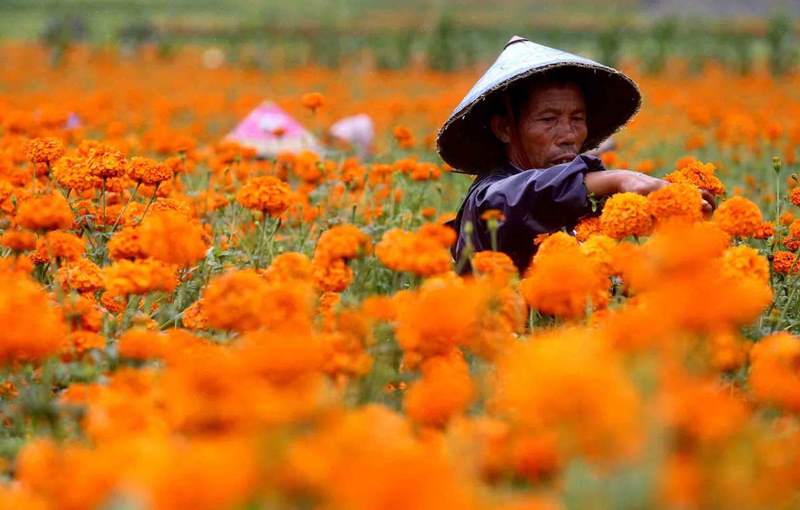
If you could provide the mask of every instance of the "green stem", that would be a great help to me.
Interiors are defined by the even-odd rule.
[[[141,184],[142,183],[137,183],[133,193],[129,201],[125,205],[117,217],[112,227],[110,234],[114,233],[118,225],[120,220],[123,216],[131,202],[133,202],[137,196],[138,190]]]

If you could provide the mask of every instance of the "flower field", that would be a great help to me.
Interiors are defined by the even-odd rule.
[[[700,72],[674,61],[659,76],[631,72],[643,90],[644,107],[602,158],[608,168],[627,168],[664,177],[672,184],[647,196],[625,193],[612,196],[575,229],[539,237],[537,255],[523,276],[502,252],[471,253],[472,276],[459,277],[449,251],[456,233],[442,224],[456,212],[471,178],[443,165],[433,149],[436,131],[482,69],[436,72],[411,64],[407,70],[381,70],[362,65],[265,70],[232,65],[208,66],[202,51],[185,46],[166,57],[144,49],[132,57],[78,46],[66,52],[58,68],[48,65],[46,52],[31,44],[0,44],[0,298],[0,418],[0,508],[29,509],[323,509],[798,508],[800,503],[800,297],[800,178],[795,174],[800,133],[800,75],[773,76],[757,67],[746,75],[709,64]],[[264,99],[272,99],[329,145],[324,155],[306,151],[264,159],[222,137]],[[368,113],[377,129],[373,155],[363,158],[324,135],[334,120],[358,113]],[[714,215],[703,218],[701,188],[718,197]],[[484,219],[492,230],[505,219],[490,213]]]

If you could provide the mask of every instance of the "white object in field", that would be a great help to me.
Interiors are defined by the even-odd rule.
[[[321,148],[315,137],[298,122],[276,104],[270,101],[264,101],[233,129],[224,139],[255,149],[258,155],[264,157],[274,156],[285,151],[295,153],[305,150],[321,153]]]
[[[330,127],[329,131],[332,136],[351,145],[359,157],[363,158],[370,153],[372,142],[374,138],[374,125],[372,120],[367,114],[358,114],[352,116],[346,117],[339,120]]]

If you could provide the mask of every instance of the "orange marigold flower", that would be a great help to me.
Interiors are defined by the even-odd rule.
[[[713,216],[713,221],[719,225],[723,230],[732,236],[749,237],[756,233],[763,222],[762,214],[757,205],[744,197],[736,196],[725,201],[718,207]]]
[[[614,239],[602,234],[592,236],[587,240],[583,242],[579,245],[580,250],[601,273],[607,276],[612,276],[618,272],[615,262],[615,250],[618,245]]]
[[[800,206],[800,187],[796,187],[791,190],[789,194],[789,198],[790,202],[796,206]],[[792,213],[787,213],[790,214]]]
[[[351,259],[357,257],[360,253],[368,251],[371,246],[370,238],[363,231],[352,225],[345,224],[335,226],[322,233],[316,244],[314,258],[324,260],[329,260],[341,258],[346,259]]]
[[[204,299],[200,298],[184,310],[181,316],[181,322],[184,327],[191,330],[200,330],[207,329],[209,325],[207,315],[205,311]]]
[[[422,228],[416,233],[409,232],[394,228],[385,232],[379,243],[375,247],[375,253],[382,264],[395,271],[406,271],[422,276],[430,276],[447,272],[452,268],[452,257],[447,247],[454,241],[455,233],[448,227],[433,224],[431,228]]]
[[[400,147],[406,149],[410,149],[414,147],[415,143],[414,135],[408,127],[404,126],[396,126],[393,131],[393,135]]]
[[[726,249],[722,256],[722,275],[733,280],[738,280],[746,278],[755,278],[767,284],[769,283],[770,273],[769,263],[766,258],[760,255],[758,251],[748,246],[734,246]]]
[[[419,290],[396,295],[397,314],[396,323],[396,338],[406,355],[416,355],[424,358],[449,354],[453,348],[470,344],[479,332],[479,320],[487,301],[486,288],[476,283],[466,282],[458,278],[437,278],[426,281]],[[430,321],[430,310],[437,310],[437,320]]]
[[[50,137],[51,138],[38,138],[30,140],[26,147],[26,154],[28,159],[35,164],[40,163],[51,164],[63,156],[65,150],[63,144],[59,139]]]
[[[556,252],[548,251],[538,252],[520,285],[521,293],[531,306],[543,313],[571,319],[583,317],[589,307],[596,309],[605,307],[608,303],[610,283],[607,276],[597,269],[587,257],[581,253],[578,246]]]
[[[165,164],[148,158],[140,157],[135,157],[130,160],[128,168],[128,176],[137,183],[148,185],[156,185],[164,181],[171,179],[174,175],[173,170]]]
[[[421,368],[422,377],[410,386],[404,398],[404,407],[410,418],[423,426],[443,427],[455,416],[463,412],[474,398],[475,390],[469,374],[469,368],[460,352],[456,351],[446,357],[437,356],[424,361]]]
[[[46,261],[55,259],[76,260],[84,254],[86,245],[85,240],[69,232],[57,231],[51,231],[37,241],[37,254]]]
[[[94,349],[101,350],[106,347],[106,341],[104,337],[96,332],[83,330],[71,331],[65,338],[61,348],[61,356],[62,361],[68,362],[73,360],[82,358],[89,350]]]
[[[599,216],[588,216],[581,219],[575,228],[575,236],[578,241],[585,241],[593,235],[602,233],[602,230]]]
[[[14,361],[38,361],[57,353],[62,340],[66,334],[66,327],[58,311],[51,303],[48,295],[41,286],[26,276],[7,272],[0,272],[0,320],[11,327],[4,327],[0,333],[0,362],[7,363]]]
[[[323,95],[319,92],[311,92],[301,95],[301,104],[306,108],[310,110],[314,113],[325,104],[325,99]]]
[[[754,238],[764,240],[774,236],[775,231],[775,227],[771,223],[767,222],[763,222],[756,230],[753,235]]]
[[[725,188],[721,181],[715,175],[716,167],[711,163],[702,163],[693,159],[685,162],[675,171],[667,175],[665,179],[670,182],[691,184],[703,190],[706,190],[715,195],[721,195],[725,192]]]
[[[45,230],[68,229],[72,227],[74,219],[69,205],[66,199],[61,193],[54,192],[44,195],[34,196],[23,201],[19,206],[17,211],[16,220],[19,225],[30,230]]]
[[[481,219],[487,222],[493,220],[501,223],[505,219],[503,213],[498,209],[489,209],[485,211],[480,215]]]
[[[782,274],[797,273],[800,269],[800,261],[795,253],[779,250],[774,252],[773,257],[773,268],[776,273]]]
[[[92,189],[100,184],[99,179],[91,174],[87,165],[84,159],[75,157],[63,157],[57,161],[52,170],[51,177],[62,187],[71,191],[81,192]]]
[[[508,282],[513,276],[517,274],[517,269],[512,260],[506,253],[491,251],[480,251],[473,256],[471,263],[472,269],[479,274],[495,278],[500,282]]]
[[[635,193],[628,192],[614,194],[605,204],[600,218],[601,228],[606,235],[616,239],[620,239],[630,236],[640,236],[649,234],[652,229],[652,219],[648,210],[648,203],[645,197]]]
[[[788,333],[783,332],[774,334],[762,339],[754,345],[751,351],[751,367],[749,379],[750,385],[756,398],[764,402],[795,412],[800,410],[800,373],[797,369],[800,364],[800,339]]]
[[[266,281],[271,283],[291,281],[295,280],[304,281],[311,281],[313,269],[311,260],[304,254],[297,252],[286,252],[275,257],[267,268],[260,272]]]
[[[28,251],[34,249],[36,246],[36,236],[31,232],[23,230],[6,230],[0,237],[0,245],[17,252]]]
[[[124,358],[135,360],[145,360],[159,358],[164,355],[166,348],[166,336],[162,333],[138,327],[127,331],[121,335],[117,342],[118,355]]]
[[[138,228],[138,236],[139,244],[146,257],[150,257],[172,265],[187,267],[204,258],[208,247],[205,241],[206,234],[198,221],[189,219],[175,212],[167,211],[162,211],[148,215]]]
[[[283,213],[288,208],[292,201],[292,192],[290,188],[286,183],[275,177],[271,176],[252,177],[244,183],[237,194],[237,201],[247,208],[261,211],[272,216],[277,216]]]
[[[650,214],[658,221],[662,221],[674,219],[691,222],[700,221],[702,217],[702,196],[700,190],[696,186],[686,183],[674,183],[651,193],[647,197],[647,203]]]
[[[133,294],[141,295],[157,291],[172,292],[178,285],[175,268],[157,260],[148,259],[134,261],[124,260],[116,261],[111,265],[103,268],[104,285],[108,293],[114,296],[125,296]]]
[[[91,175],[101,179],[108,179],[122,176],[126,174],[128,163],[124,155],[119,151],[107,146],[99,146],[88,151],[88,157],[87,164],[89,172]]]
[[[496,409],[520,427],[533,433],[542,433],[554,429],[566,439],[567,454],[577,454],[596,459],[613,459],[635,451],[641,438],[641,402],[634,385],[617,356],[588,329],[565,329],[538,336],[527,342],[519,342],[497,363],[496,388],[494,393]]]
[[[417,181],[436,180],[441,177],[441,169],[436,164],[427,162],[418,162],[415,166],[410,175],[412,180]]]
[[[792,251],[797,251],[800,247],[800,220],[795,220],[789,225],[788,234],[782,241],[786,248]]]
[[[55,276],[64,289],[71,289],[81,293],[85,293],[94,292],[103,288],[103,277],[101,268],[91,261],[84,258],[80,258],[69,262],[60,268]]]
[[[313,274],[315,282],[318,288],[324,292],[341,292],[345,290],[353,280],[353,272],[344,259],[339,258],[330,260],[318,259],[314,259],[313,264]]]
[[[129,227],[119,231],[112,236],[107,245],[109,255],[112,260],[146,258],[146,254],[142,245],[138,227]]]
[[[787,211],[782,213],[779,219],[780,224],[786,226],[790,225],[794,219],[794,215],[789,211]]]

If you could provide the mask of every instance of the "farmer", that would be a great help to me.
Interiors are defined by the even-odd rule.
[[[499,211],[500,217],[495,249],[507,253],[521,272],[527,267],[535,250],[534,239],[537,235],[574,227],[581,217],[591,213],[590,195],[601,198],[618,192],[650,193],[666,185],[667,181],[629,170],[606,170],[598,158],[588,153],[626,123],[640,107],[641,97],[635,82],[619,71],[584,58],[533,43],[521,37],[513,37],[493,65],[472,88],[440,130],[437,139],[437,149],[442,158],[458,171],[477,175],[454,221],[449,224],[459,233],[452,253],[459,268],[468,272],[468,257],[471,252],[493,249],[487,221],[482,216],[488,211]],[[706,214],[713,209],[713,201],[705,194],[704,207]]]

